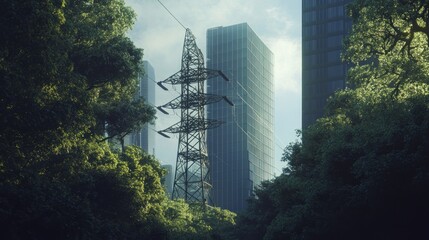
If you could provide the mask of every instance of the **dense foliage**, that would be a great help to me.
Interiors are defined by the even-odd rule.
[[[213,207],[204,211],[197,206],[168,200],[160,181],[163,171],[156,159],[134,146],[116,150],[109,145],[107,138],[122,139],[127,134],[154,119],[154,109],[135,97],[136,79],[142,54],[126,36],[135,18],[133,11],[124,5],[122,0],[24,0],[20,1],[1,1],[0,6],[0,77],[0,226],[2,239],[224,239],[228,237],[223,231],[234,223],[234,214]]]
[[[302,143],[291,144],[284,153],[283,159],[288,162],[288,167],[281,176],[269,182],[265,182],[256,192],[257,198],[251,201],[248,211],[238,217],[236,236],[241,239],[428,239],[429,193],[429,7],[429,1],[375,0],[355,0],[348,9],[354,21],[352,33],[346,43],[345,59],[354,65],[349,73],[349,82],[353,88],[337,92],[328,102],[325,116],[302,132]]]

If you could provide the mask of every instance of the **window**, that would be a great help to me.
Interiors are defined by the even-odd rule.
[[[328,33],[343,32],[344,30],[344,28],[343,21],[335,21],[333,22],[329,22],[327,25],[327,31]]]
[[[342,6],[335,6],[337,7],[332,7],[327,9],[327,15],[329,18],[333,18],[342,17],[344,16],[344,7]]]
[[[343,66],[341,65],[334,65],[336,66],[332,66],[327,68],[327,72],[328,78],[340,77],[344,75],[343,68]]]
[[[316,11],[311,11],[307,12],[304,12],[303,15],[303,21],[304,25],[306,23],[313,22],[317,20],[316,18],[317,14],[316,16]]]
[[[328,63],[341,63],[341,57],[340,59],[341,51],[342,50],[333,50],[335,51],[331,51],[327,53],[327,59]]]
[[[343,36],[341,35],[336,35],[338,36],[334,36],[327,38],[326,43],[327,47],[330,48],[338,48],[342,47]]]

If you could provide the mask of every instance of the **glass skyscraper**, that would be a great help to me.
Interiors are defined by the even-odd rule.
[[[143,61],[142,67],[143,73],[138,74],[139,86],[137,96],[144,98],[147,104],[151,105],[155,105],[155,73],[154,69],[151,64],[147,61]],[[151,128],[155,128],[155,126],[147,123],[141,130],[128,135],[125,139],[125,145],[135,145],[140,147],[150,154],[155,155],[155,131],[150,129],[149,126],[151,125]]]
[[[217,119],[226,122],[220,127],[208,130],[207,135],[208,152],[210,163],[212,185],[211,200],[214,205],[236,212],[244,210],[246,206],[246,200],[253,195],[254,186],[259,185],[261,181],[271,179],[274,173],[274,103],[273,54],[255,33],[246,23],[223,27],[216,27],[207,30],[207,67],[211,69],[220,70],[230,79],[229,83],[219,77],[207,80],[207,93],[226,96],[234,103],[233,107],[223,102],[207,105],[207,119]]]
[[[304,128],[316,121],[316,119],[322,116],[327,99],[337,90],[345,87],[346,72],[349,66],[341,61],[340,57],[343,47],[343,43],[344,37],[351,31],[351,20],[346,13],[346,5],[353,0],[302,0],[302,24],[303,28],[302,35],[302,127]]]
[[[140,93],[139,91],[140,96],[144,97],[148,104],[155,106],[155,73],[154,69],[151,64],[147,61],[143,61],[143,65],[144,73],[142,76],[139,76],[140,88]],[[139,144],[141,148],[145,149],[149,154],[155,155],[155,131],[150,129],[149,129],[148,122],[141,131],[139,136],[140,140]],[[155,128],[155,125],[152,125],[152,128]]]

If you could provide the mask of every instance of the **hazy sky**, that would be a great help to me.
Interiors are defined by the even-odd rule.
[[[186,28],[190,28],[197,40],[197,44],[204,54],[206,49],[206,30],[213,27],[234,25],[238,23],[247,22],[250,26],[275,55],[274,71],[275,87],[275,142],[276,148],[275,161],[278,175],[285,164],[280,161],[283,149],[290,142],[295,141],[296,137],[295,130],[301,128],[301,0],[160,0]],[[133,8],[137,14],[136,24],[129,35],[137,47],[144,49],[144,60],[149,61],[155,70],[155,82],[161,81],[180,70],[181,55],[185,31],[163,7],[157,0],[125,0],[127,4]],[[156,133],[156,157],[164,164],[174,164],[176,160],[178,138],[172,134],[169,140]],[[162,130],[179,121],[177,115],[181,110],[177,110],[166,116],[158,111],[155,130]],[[166,86],[171,90],[167,92],[160,88],[156,88],[156,106],[163,105],[179,95],[168,85]]]

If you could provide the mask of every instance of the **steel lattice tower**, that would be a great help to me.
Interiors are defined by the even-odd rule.
[[[223,99],[232,106],[234,104],[225,97],[211,94],[205,94],[204,81],[212,77],[221,76],[224,80],[228,81],[225,75],[220,71],[204,68],[204,58],[201,50],[197,47],[194,35],[189,29],[186,29],[181,65],[181,70],[176,73],[165,80],[157,83],[162,89],[169,90],[162,84],[166,83],[181,86],[181,95],[173,100],[157,108],[162,112],[168,114],[163,108],[177,109],[181,109],[181,121],[163,130],[157,132],[166,137],[166,133],[179,133],[179,137],[175,176],[172,199],[182,198],[189,203],[198,203],[207,204],[210,198],[209,194],[211,187],[210,181],[209,164],[206,141],[206,129],[213,128],[219,126],[222,122],[205,118],[205,105],[219,101]]]

